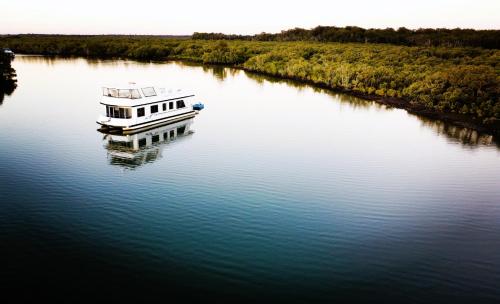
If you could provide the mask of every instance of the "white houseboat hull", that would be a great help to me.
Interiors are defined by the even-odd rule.
[[[97,122],[103,128],[111,130],[118,130],[124,133],[130,133],[139,131],[147,129],[161,125],[169,124],[181,121],[187,119],[195,117],[198,113],[198,111],[193,110],[188,112],[178,114],[173,116],[157,117],[146,119],[139,123],[134,123],[129,125],[125,125],[121,126],[116,124],[111,124],[108,117],[101,116]]]

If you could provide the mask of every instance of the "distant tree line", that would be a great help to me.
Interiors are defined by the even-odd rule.
[[[366,29],[354,26],[341,27],[327,26],[318,26],[310,30],[306,29],[298,28],[283,31],[275,34],[265,33],[254,35],[228,35],[220,33],[202,33],[196,32],[192,35],[192,39],[201,40],[242,40],[265,41],[305,41],[330,42],[383,43],[411,46],[432,46],[463,47],[468,46],[495,49],[500,49],[500,30],[448,29],[421,29],[413,30],[402,27],[396,30],[392,28],[380,29]]]

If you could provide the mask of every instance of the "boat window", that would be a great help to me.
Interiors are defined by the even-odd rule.
[[[157,95],[153,87],[146,87],[141,89],[145,97],[157,96],[155,95]]]
[[[175,130],[171,130],[170,133],[170,139],[174,138],[175,134]]]
[[[134,89],[130,90],[131,94],[131,98],[133,99],[137,99],[141,98],[141,96],[138,90],[137,89]]]
[[[177,109],[182,108],[186,107],[185,106],[185,104],[183,100],[178,100],[176,101]]]
[[[152,105],[150,109],[151,111],[151,113],[157,113],[158,111],[158,105]]]
[[[166,103],[163,103],[162,106],[162,110],[165,111],[166,111]]]
[[[137,117],[141,117],[145,116],[145,109],[143,108],[138,108],[137,111]]]
[[[107,96],[112,97],[118,97],[118,90],[114,88],[108,88],[107,92]]]
[[[140,138],[138,142],[139,146],[139,147],[143,147],[146,146],[147,143],[146,138],[142,138],[141,140]]]
[[[131,98],[131,94],[130,90],[120,89],[118,91],[118,97],[121,98]]]
[[[163,135],[163,140],[166,141],[168,140],[168,132],[164,132]]]
[[[106,106],[106,113],[107,117],[116,118],[124,118],[126,119],[131,118],[132,114],[131,116],[132,111],[131,108],[127,108],[112,106]]]
[[[169,110],[175,109],[174,108],[174,103],[173,102],[169,102]]]
[[[186,126],[181,126],[183,127],[178,127],[177,130],[177,134],[179,135],[183,135],[185,132]]]
[[[119,98],[123,98],[138,99],[142,97],[137,89],[122,89],[108,88],[102,87],[103,92],[103,96],[114,97]]]
[[[155,143],[159,142],[160,137],[159,134],[157,135],[153,135],[152,138],[152,142]]]

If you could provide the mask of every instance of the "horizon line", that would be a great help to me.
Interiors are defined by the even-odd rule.
[[[370,28],[366,28],[354,25],[345,26],[325,25],[320,25],[310,28],[305,28],[297,27],[285,29],[278,32],[267,32],[263,31],[258,33],[251,34],[233,33],[209,31],[210,32],[200,31],[195,31],[190,34],[166,34],[122,33],[48,33],[27,32],[17,33],[0,33],[0,35],[49,35],[86,36],[106,36],[110,35],[117,36],[165,36],[186,37],[191,36],[195,33],[211,33],[228,35],[251,36],[255,36],[261,34],[279,34],[286,31],[297,29],[311,30],[318,27],[331,27],[342,28],[353,27],[368,30],[385,30],[390,29],[397,30],[403,28],[411,31],[426,30],[462,30],[485,31],[499,31],[500,29],[496,28],[487,28],[457,27],[427,27],[411,28],[403,26],[397,27],[392,27],[378,28],[374,27]]]

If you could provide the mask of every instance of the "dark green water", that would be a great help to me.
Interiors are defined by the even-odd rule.
[[[178,63],[150,64],[125,61],[94,61],[18,56],[13,63],[18,75],[18,88],[0,104],[0,238],[2,262],[3,292],[20,300],[47,297],[69,300],[102,297],[123,300],[161,299],[275,302],[389,301],[400,302],[500,302],[500,150],[491,137],[437,122],[420,119],[401,110],[391,109],[345,95],[336,95],[292,83],[276,81],[230,69],[189,66]],[[147,147],[132,152],[96,130],[101,84],[134,81],[193,89],[206,108],[194,119],[169,128],[177,133],[169,140],[150,145],[151,136],[166,129],[146,131]]]

